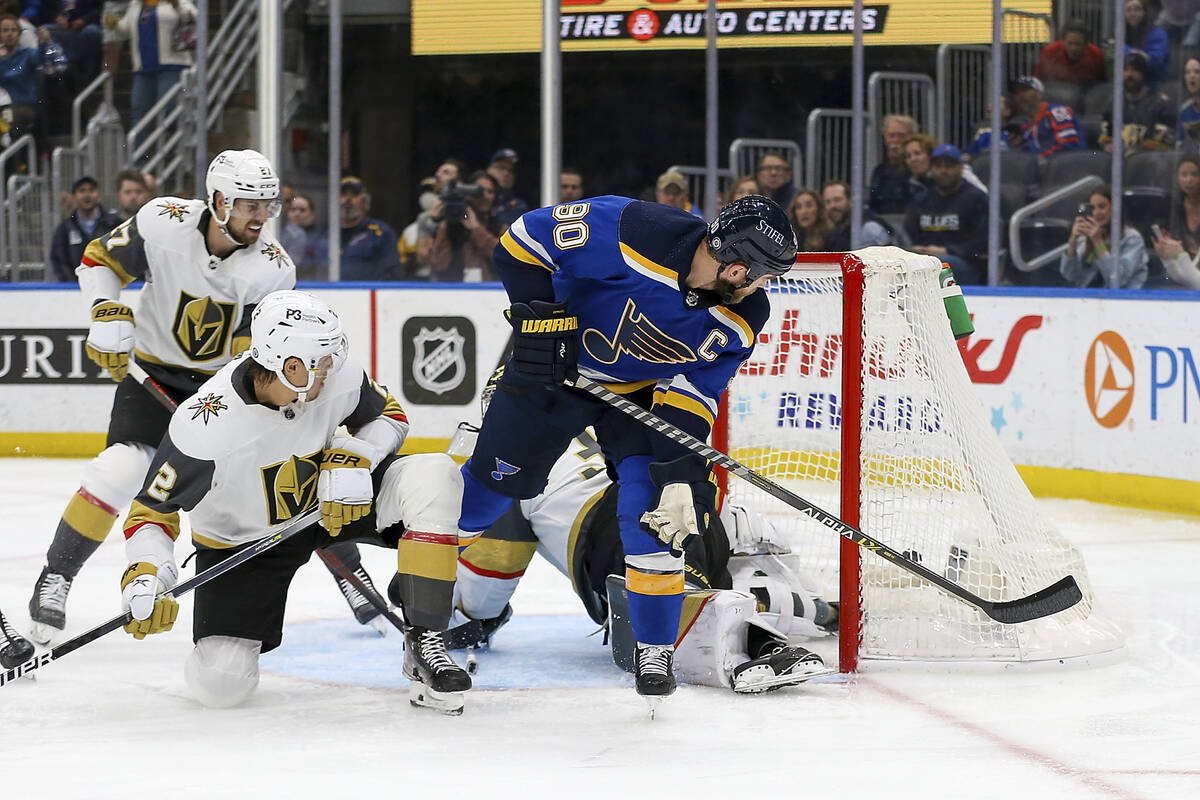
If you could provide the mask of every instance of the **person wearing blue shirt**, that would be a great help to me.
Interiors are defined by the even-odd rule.
[[[620,394],[703,441],[709,435],[724,388],[750,354],[770,313],[767,293],[759,291],[771,277],[785,274],[794,264],[797,246],[783,209],[766,197],[751,195],[726,204],[712,225],[682,209],[613,195],[528,211],[501,235],[493,260],[512,305],[506,314],[513,327],[513,351],[486,412],[473,455],[463,468],[464,492],[459,527],[460,546],[469,545],[507,511],[514,499],[532,498],[544,490],[550,469],[581,429],[594,424],[597,440],[619,484],[617,513],[624,552],[631,621],[636,640],[635,679],[638,694],[658,699],[675,691],[673,660],[684,587],[684,551],[716,509],[709,461],[606,404],[563,384],[577,373]]]
[[[8,92],[11,102],[12,125],[10,134],[13,141],[26,133],[34,133],[39,95],[38,88],[39,70],[41,65],[39,55],[34,48],[21,48],[19,44],[20,24],[15,15],[0,16],[0,87]]]
[[[186,42],[178,37],[178,32],[196,20],[197,10],[192,0],[136,0],[129,5],[117,26],[121,33],[130,37],[130,48],[134,77],[131,100],[132,119],[135,124],[179,81],[182,71],[192,64],[192,53]]]
[[[386,281],[399,280],[401,276],[398,246],[398,237],[394,229],[385,222],[367,215],[370,205],[370,198],[360,177],[346,176],[341,183],[340,281]]]

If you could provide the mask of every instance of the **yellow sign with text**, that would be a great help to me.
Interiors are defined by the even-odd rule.
[[[703,49],[706,45],[706,0],[561,0],[559,28],[563,52]],[[541,51],[543,0],[412,0],[412,46],[414,55],[474,54]],[[811,0],[718,0],[717,25],[721,47],[813,47],[848,46],[853,42],[853,2],[815,2]],[[866,0],[861,16],[865,45],[985,44],[991,41],[992,3],[981,0]],[[1052,41],[1050,0],[1016,0],[1005,5],[1004,41]]]

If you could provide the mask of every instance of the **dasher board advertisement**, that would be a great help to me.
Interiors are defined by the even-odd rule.
[[[705,23],[707,0],[561,0],[559,34],[564,52],[703,49],[706,45]],[[540,52],[542,44],[542,0],[412,0],[412,54],[430,55]],[[718,0],[716,21],[721,47],[814,47],[847,46],[853,42],[853,3],[804,0]],[[989,44],[992,37],[992,4],[959,0],[894,0],[863,3],[862,26],[865,45]],[[1027,13],[1006,15],[1003,36],[1005,42],[1050,41],[1055,37],[1050,29],[1051,3],[1034,0],[1006,3],[1005,10]]]

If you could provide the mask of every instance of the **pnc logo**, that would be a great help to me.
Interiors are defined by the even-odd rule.
[[[1103,331],[1092,343],[1086,361],[1084,375],[1085,390],[1090,411],[1100,425],[1107,428],[1115,428],[1125,420],[1132,406],[1134,393],[1134,364],[1128,345],[1120,335],[1112,331]]]

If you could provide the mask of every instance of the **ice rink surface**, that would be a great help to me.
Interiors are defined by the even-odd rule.
[[[549,797],[968,798],[1196,798],[1200,787],[1200,519],[1072,501],[1044,500],[1040,507],[1084,554],[1101,613],[1124,629],[1126,650],[1081,664],[959,666],[867,663],[856,679],[820,681],[756,697],[683,685],[651,722],[628,677],[615,668],[562,577],[536,560],[513,601],[517,618],[479,658],[480,672],[462,718],[409,707],[397,634],[384,639],[354,623],[332,580],[316,558],[300,571],[292,588],[282,648],[264,657],[262,683],[246,706],[224,711],[206,710],[188,698],[181,667],[190,648],[190,598],[183,598],[176,630],[138,642],[117,631],[0,690],[0,796],[71,798]],[[21,629],[28,624],[26,605],[55,525],[86,463],[80,460],[0,459],[0,508],[5,509],[0,562],[0,609]],[[120,536],[112,535],[80,574],[69,598],[68,637],[117,614],[124,553]],[[364,547],[364,563],[382,586],[394,568],[394,552]]]

